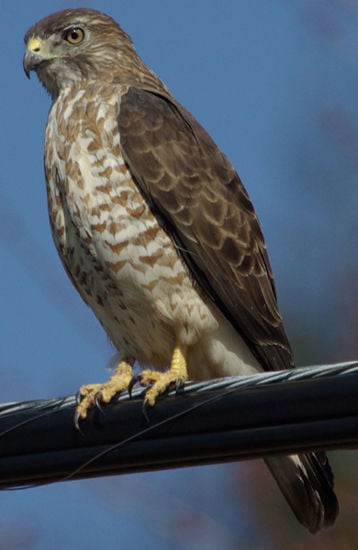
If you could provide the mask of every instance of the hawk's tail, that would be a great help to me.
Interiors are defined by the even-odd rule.
[[[315,533],[321,529],[333,525],[339,510],[338,502],[333,489],[333,475],[326,454],[322,453],[313,453],[265,458],[266,463],[297,518],[311,533]]]

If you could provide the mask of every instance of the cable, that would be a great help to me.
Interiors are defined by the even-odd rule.
[[[125,393],[104,408],[91,411],[88,419],[82,422],[79,431],[75,429],[73,421],[75,396],[0,405],[0,489],[90,477],[232,461],[265,456],[270,454],[325,449],[345,449],[358,447],[358,361],[327,366],[308,367],[246,376],[225,378],[197,383],[188,383],[178,396],[173,391],[159,398],[155,406],[147,410],[149,423],[143,413],[143,388],[134,389],[131,400]]]

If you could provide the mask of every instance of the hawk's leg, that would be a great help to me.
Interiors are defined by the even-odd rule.
[[[121,391],[128,388],[132,379],[132,366],[128,363],[122,360],[117,366],[114,373],[107,382],[103,383],[91,384],[84,385],[80,388],[79,393],[80,401],[76,408],[75,415],[75,425],[78,427],[79,420],[85,419],[87,416],[90,408],[98,403],[109,403],[114,396]]]
[[[142,371],[138,378],[142,386],[152,385],[147,391],[145,397],[145,404],[152,406],[154,405],[157,397],[168,389],[172,384],[177,388],[181,387],[188,378],[186,355],[187,351],[186,347],[177,343],[174,348],[171,360],[170,369],[164,372],[155,371],[148,369]]]

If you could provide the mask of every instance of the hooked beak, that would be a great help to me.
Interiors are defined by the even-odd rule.
[[[42,41],[38,38],[32,38],[27,45],[27,49],[24,56],[23,61],[23,65],[24,71],[27,77],[30,78],[30,72],[37,69],[46,59],[41,53],[43,48],[42,47]]]

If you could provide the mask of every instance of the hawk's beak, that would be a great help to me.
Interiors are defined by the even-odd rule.
[[[43,48],[41,40],[38,38],[33,38],[28,41],[27,48],[23,60],[23,66],[26,76],[30,79],[30,72],[37,69],[40,64],[46,60],[41,53]]]

